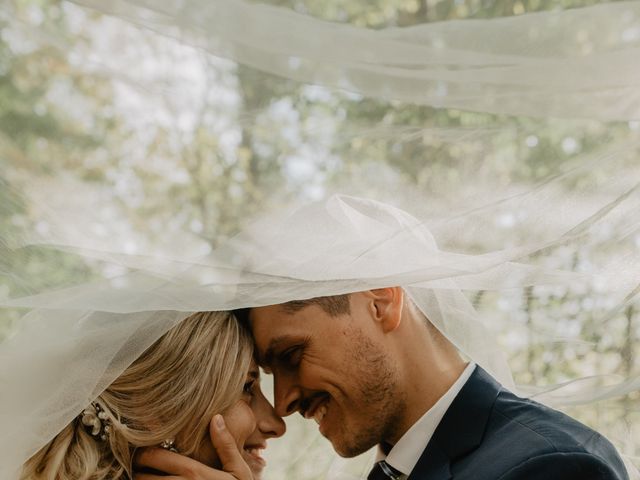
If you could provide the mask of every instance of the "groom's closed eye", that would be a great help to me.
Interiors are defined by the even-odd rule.
[[[304,345],[295,345],[285,350],[277,355],[277,359],[278,363],[284,366],[294,367],[299,364],[304,350]]]
[[[309,338],[294,337],[290,335],[284,335],[274,339],[270,343],[263,356],[260,357],[260,363],[266,371],[272,370],[274,366],[278,366],[282,368],[291,368],[298,365],[302,357],[302,355],[309,342]]]

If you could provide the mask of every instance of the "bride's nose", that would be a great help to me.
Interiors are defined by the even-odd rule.
[[[259,405],[257,405],[256,419],[257,423],[257,427],[263,435],[269,438],[276,438],[284,435],[286,428],[285,422],[283,420],[276,412],[274,408],[267,399],[262,396],[259,400]]]

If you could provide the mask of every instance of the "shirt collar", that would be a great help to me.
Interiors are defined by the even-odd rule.
[[[384,452],[379,447],[378,460],[385,459],[388,464],[405,475],[409,475],[415,466],[449,407],[460,391],[471,376],[476,367],[476,363],[470,362],[462,373],[445,394],[402,436],[385,457]]]

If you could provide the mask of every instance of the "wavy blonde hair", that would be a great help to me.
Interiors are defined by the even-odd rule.
[[[24,464],[21,480],[112,480],[132,478],[132,459],[136,448],[157,445],[167,439],[175,439],[180,452],[186,455],[193,455],[202,444],[208,432],[209,423],[214,414],[225,411],[239,399],[252,357],[253,345],[249,334],[230,312],[199,312],[188,317],[154,343],[95,400],[107,413],[111,427],[107,440],[103,441],[92,436],[78,417],[68,425]]]

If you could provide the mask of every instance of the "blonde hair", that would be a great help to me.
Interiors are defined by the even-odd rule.
[[[78,417],[68,425],[24,464],[21,480],[112,480],[132,478],[131,464],[135,448],[156,445],[167,439],[175,439],[181,454],[190,455],[197,451],[207,435],[209,423],[213,415],[225,411],[239,399],[252,356],[253,347],[249,332],[228,312],[202,312],[191,315],[156,341],[95,400],[106,411],[111,427],[107,439],[103,441],[91,435]]]

